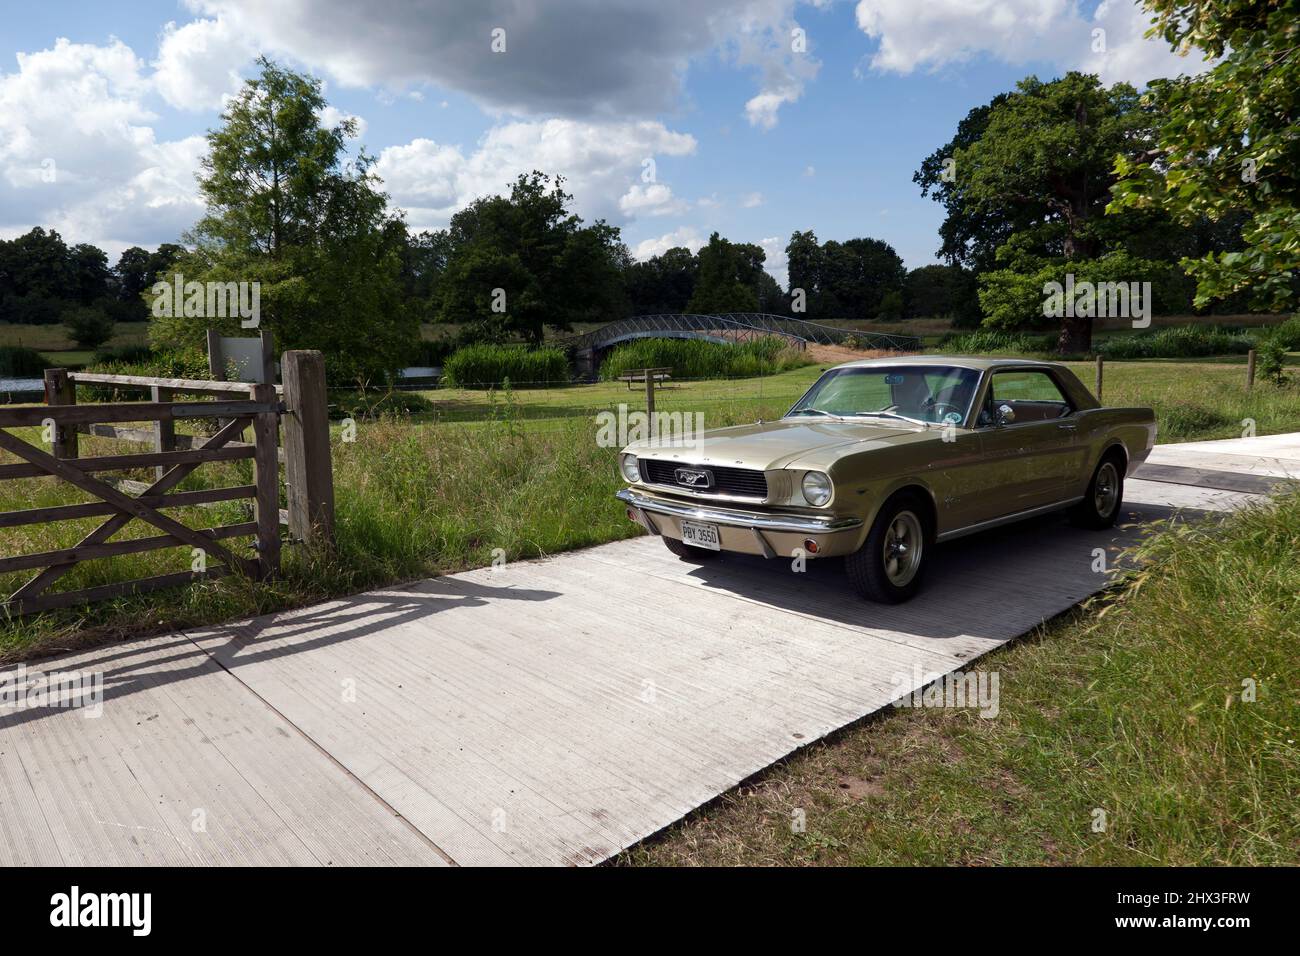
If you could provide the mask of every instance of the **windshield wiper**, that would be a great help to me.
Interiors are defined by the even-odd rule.
[[[794,410],[790,412],[788,417],[803,414],[817,414],[822,416],[835,418],[842,421],[842,416],[836,415],[827,411],[809,406],[804,408]]]
[[[881,417],[895,419],[912,423],[924,425],[929,425],[925,421],[885,411],[868,411],[855,413],[850,417]]]

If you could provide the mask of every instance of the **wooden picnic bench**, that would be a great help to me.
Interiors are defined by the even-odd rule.
[[[672,367],[634,370],[621,374],[618,379],[627,382],[628,391],[632,390],[633,384],[645,384],[648,380],[660,384],[671,380]]]

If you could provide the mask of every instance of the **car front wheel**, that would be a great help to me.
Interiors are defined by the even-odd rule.
[[[927,564],[930,539],[926,519],[926,511],[914,496],[901,495],[885,504],[879,513],[863,546],[844,560],[850,584],[861,596],[880,603],[900,603],[909,599],[919,590]]]

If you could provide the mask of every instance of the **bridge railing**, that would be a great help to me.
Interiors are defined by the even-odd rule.
[[[922,345],[919,337],[838,328],[793,318],[761,313],[691,314],[683,313],[635,316],[616,320],[590,332],[560,340],[557,344],[575,351],[581,351],[656,332],[687,334],[703,337],[742,341],[773,335],[787,339],[801,349],[810,341],[819,344],[841,344],[850,337],[867,348],[900,351],[919,351]]]

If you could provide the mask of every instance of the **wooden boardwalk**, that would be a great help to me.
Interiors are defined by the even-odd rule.
[[[1087,533],[1052,517],[952,543],[938,550],[929,589],[908,605],[881,608],[850,597],[830,561],[795,575],[785,562],[734,557],[702,568],[679,562],[656,539],[640,538],[559,556],[424,581],[213,629],[117,645],[32,664],[28,671],[97,673],[103,680],[102,716],[60,707],[0,708],[0,864],[588,864],[607,859],[791,752],[884,706],[926,680],[963,666],[1099,589],[1105,578],[1092,570],[1094,548],[1121,546],[1137,529]],[[1163,517],[1174,509],[1221,510],[1254,500],[1250,493],[1160,480],[1128,482],[1125,511],[1135,524]],[[1273,442],[1264,455],[1300,472],[1300,444]],[[1162,453],[1160,465],[1211,470],[1194,451]],[[1238,474],[1257,474],[1259,456],[1217,448],[1205,453],[1243,459]]]

